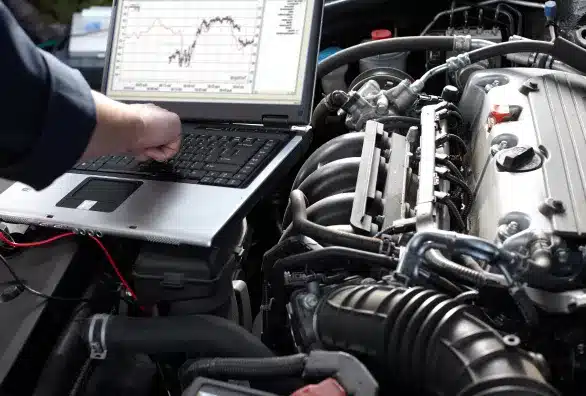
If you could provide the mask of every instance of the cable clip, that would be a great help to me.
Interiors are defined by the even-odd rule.
[[[101,314],[97,314],[92,316],[89,328],[88,335],[88,340],[90,348],[90,359],[103,360],[106,358],[107,354],[106,341],[105,343],[106,327],[107,323],[111,315]],[[99,338],[97,337],[99,332]],[[98,332],[98,327],[100,328]]]

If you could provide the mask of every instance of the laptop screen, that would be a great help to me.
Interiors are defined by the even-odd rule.
[[[116,11],[105,90],[106,95],[114,99],[124,101],[175,102],[207,102],[294,104],[301,103],[311,38],[310,33],[315,0],[119,0]]]

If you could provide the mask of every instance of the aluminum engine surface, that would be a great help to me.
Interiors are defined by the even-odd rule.
[[[470,217],[471,233],[491,240],[496,237],[498,226],[515,220],[522,229],[531,228],[566,236],[577,236],[586,233],[586,78],[561,72],[535,69],[495,69],[473,73],[466,86],[459,105],[466,121],[471,124],[472,137],[470,183],[476,193]],[[490,149],[504,140],[508,142],[508,147],[526,145],[533,147],[543,161],[542,166],[535,170],[526,172],[510,172],[500,170]],[[491,128],[487,128],[487,121],[494,105],[517,105],[523,108],[517,121],[499,122]],[[549,197],[562,202],[563,213],[548,213],[539,207]],[[492,88],[486,86],[496,81],[500,82]]]

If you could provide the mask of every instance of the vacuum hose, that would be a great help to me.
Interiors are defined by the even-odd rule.
[[[272,357],[274,353],[256,337],[232,321],[219,317],[207,315],[200,315],[165,317],[154,317],[144,318],[100,315],[102,320],[100,329],[96,323],[93,333],[99,335],[90,340],[90,335],[95,316],[85,323],[81,333],[84,340],[90,343],[100,339],[103,350],[121,350],[129,352],[149,354],[170,353],[196,353],[201,356],[228,357]]]
[[[352,285],[339,288],[333,291],[318,305],[314,321],[317,335],[325,348],[335,348],[362,354],[381,360],[396,380],[422,387],[422,391],[437,395],[470,396],[505,396],[551,396],[559,394],[544,378],[542,363],[530,354],[516,347],[516,337],[503,337],[488,325],[469,313],[466,306],[434,291],[421,288],[397,288],[380,285]]]
[[[317,78],[321,78],[341,66],[358,61],[363,58],[386,53],[421,50],[441,50],[450,51],[454,49],[454,37],[446,36],[416,36],[414,37],[403,37],[367,42],[340,51],[324,60],[318,65],[317,72]]]

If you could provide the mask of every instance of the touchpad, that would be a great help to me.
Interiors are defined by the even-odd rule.
[[[95,178],[88,178],[81,183],[63,198],[56,206],[82,210],[104,212],[112,212],[117,208],[142,185],[142,181],[118,180],[114,180]]]

